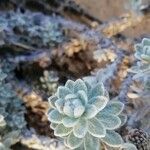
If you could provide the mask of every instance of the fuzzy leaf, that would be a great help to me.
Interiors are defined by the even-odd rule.
[[[86,135],[88,126],[87,121],[86,119],[82,118],[80,119],[79,119],[77,123],[73,128],[73,132],[76,137],[81,138],[82,138]]]
[[[130,143],[125,143],[123,144],[122,144],[121,148],[124,150],[137,150],[136,146]]]
[[[81,105],[80,105],[74,108],[74,117],[77,118],[81,116],[84,112],[85,111],[85,107]]]
[[[66,95],[71,94],[71,90],[70,92],[69,88],[63,86],[59,86],[61,87],[58,87],[57,93],[58,97],[64,99]]]
[[[67,96],[66,94],[65,101],[71,100],[76,98],[78,97],[74,94],[68,94]]]
[[[65,87],[66,87],[72,91],[73,93],[74,89],[74,86],[75,82],[71,80],[68,80],[65,85]]]
[[[146,38],[145,37],[142,41],[142,45],[145,46],[145,45],[150,46],[150,39]]]
[[[100,150],[100,144],[99,139],[94,137],[89,134],[87,134],[84,140],[84,150]]]
[[[78,91],[78,97],[81,101],[83,105],[87,104],[88,100],[87,94],[83,91]]]
[[[63,99],[59,99],[55,101],[55,105],[57,109],[60,113],[63,113],[64,100]]]
[[[58,124],[54,131],[54,135],[56,136],[63,137],[61,136],[66,136],[70,133],[72,132],[72,128],[66,128],[63,124],[59,124],[59,126]]]
[[[85,84],[87,88],[88,93],[89,93],[92,87],[86,80],[85,83]]]
[[[50,113],[48,115],[48,119],[51,121],[49,122],[56,123],[61,123],[64,116],[61,114],[56,110],[54,110],[50,111]]]
[[[97,114],[96,118],[103,124],[105,128],[110,130],[115,129],[116,129],[121,125],[121,121],[119,117],[114,115],[108,114],[104,114],[98,113],[100,114]]]
[[[98,83],[95,87],[91,89],[89,96],[89,98],[100,96],[103,96],[105,91],[104,86],[102,83]]]
[[[108,145],[114,147],[120,147],[122,145],[123,141],[120,135],[116,132],[111,130],[107,130],[106,135],[104,138],[101,138],[102,141]]]
[[[67,116],[72,117],[74,116],[74,114],[73,110],[69,105],[65,105],[63,109],[63,111]]]
[[[75,137],[73,133],[72,133],[68,136],[67,141],[67,145],[72,149],[78,148],[82,143],[83,141],[83,139]]]
[[[50,128],[54,130],[57,126],[59,124],[53,123],[51,123],[50,126]]]
[[[54,95],[54,96],[49,97],[48,99],[49,103],[52,108],[56,108],[55,103],[58,98],[56,98],[58,97]]]
[[[96,107],[93,105],[87,105],[85,111],[84,115],[86,118],[90,119],[94,117],[95,117],[95,116],[98,112]]]
[[[76,122],[77,124],[78,119],[67,117],[65,117],[62,121],[63,125],[66,127],[71,127],[75,126]]]
[[[116,101],[110,101],[107,105],[101,112],[105,114],[108,114],[119,115],[122,111],[124,107],[124,104],[120,102]]]
[[[119,126],[123,126],[125,124],[127,120],[127,116],[122,114],[120,114],[119,117],[121,121],[121,125]]]
[[[78,93],[77,92],[82,90],[86,92],[84,93],[87,93],[87,88],[83,80],[79,79],[75,81],[74,89],[74,93]]]
[[[97,119],[95,118],[91,118],[93,119],[88,120],[88,131],[92,136],[100,138],[105,136],[106,132],[105,128],[101,122]]]
[[[88,102],[91,104],[95,105],[95,106],[99,112],[100,110],[101,112],[102,108],[103,110],[106,105],[108,101],[108,99],[106,97],[102,96],[98,96],[93,98]]]

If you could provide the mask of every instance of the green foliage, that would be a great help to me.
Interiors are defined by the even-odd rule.
[[[0,27],[6,34],[7,38],[14,42],[20,42],[24,44],[28,44],[31,43],[31,46],[46,47],[54,46],[57,44],[61,43],[63,40],[63,31],[60,25],[57,21],[57,19],[52,18],[54,17],[49,17],[44,15],[40,13],[32,13],[28,11],[29,12],[24,13],[16,12],[18,13],[10,12],[4,15],[2,12],[0,19]],[[17,35],[16,36],[11,36],[12,33]]]
[[[51,123],[51,128],[54,129],[54,134],[64,139],[66,146],[72,149],[99,150],[101,146],[99,140],[112,147],[120,147],[123,143],[121,136],[117,132],[113,131],[121,126],[121,121],[125,121],[126,117],[119,117],[124,107],[123,103],[116,101],[109,101],[109,98],[107,92],[104,87],[102,83],[99,83],[93,86],[90,85],[86,82],[80,79],[76,80],[77,81],[68,80],[64,86],[60,86],[57,91],[55,95],[49,98],[49,102],[52,108],[48,113],[48,118]]]
[[[21,101],[12,90],[10,84],[6,83],[5,77],[6,79],[7,75],[5,73],[4,74],[0,68],[0,136],[1,134],[0,141],[0,146],[2,147],[1,150],[4,146],[8,147],[5,149],[9,149],[10,146],[15,143],[19,140],[19,134],[20,134],[22,129],[25,128],[26,124],[26,122],[24,118],[25,109]]]
[[[49,71],[45,70],[43,74],[43,77],[40,78],[41,84],[42,82],[42,88],[44,88],[46,90],[47,94],[47,95],[51,95],[55,93],[57,89],[58,85],[58,81],[59,79],[57,75],[54,71]]]
[[[135,56],[139,61],[138,60],[137,65],[131,68],[131,71],[136,74],[133,78],[136,79],[142,79],[146,89],[150,89],[150,39],[148,38],[144,38],[141,43],[135,45],[135,49],[136,51]]]

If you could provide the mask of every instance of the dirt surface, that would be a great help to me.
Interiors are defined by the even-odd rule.
[[[130,10],[125,9],[125,6],[127,1],[123,0],[114,0],[116,1],[110,0],[76,0],[77,2],[78,3],[87,10],[93,15],[103,21],[107,21],[106,22],[116,18],[119,16],[121,16],[129,11]],[[148,35],[150,32],[150,16],[149,18],[145,20],[140,24],[139,24],[134,27],[128,29],[123,32],[123,34],[132,38],[133,37],[138,37],[144,35]],[[149,0],[146,0],[145,3],[148,1]]]

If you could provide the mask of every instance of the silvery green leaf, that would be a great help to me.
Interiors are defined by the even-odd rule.
[[[84,150],[100,150],[100,142],[98,138],[94,137],[89,134],[88,133],[85,137],[84,142]]]
[[[143,60],[150,62],[150,56],[142,54],[141,57]]]
[[[103,113],[102,115],[101,112],[97,114],[96,117],[103,125],[105,128],[111,130],[116,129],[121,125],[121,121],[119,117],[111,114],[107,114],[109,113],[105,114]]]
[[[137,150],[136,146],[130,143],[125,143],[121,145],[121,148],[124,150]]]
[[[142,45],[145,45],[150,46],[150,39],[146,38],[145,37],[142,41]]]
[[[80,147],[79,147],[73,150],[84,150],[84,144],[81,144]]]
[[[71,134],[67,137],[67,145],[72,149],[74,149],[80,147],[81,144],[83,143],[83,139],[79,138],[76,137],[76,135],[75,137],[73,133],[69,133]]]
[[[123,143],[123,141],[120,135],[116,132],[112,130],[107,130],[106,133],[105,137],[101,138],[102,141],[108,145],[114,147],[120,147]]]
[[[62,99],[58,99],[55,101],[55,105],[57,109],[60,113],[63,113],[64,100]]]
[[[88,126],[87,120],[84,118],[80,118],[77,123],[73,128],[73,132],[76,137],[81,138],[82,138],[86,135]]]
[[[85,83],[85,84],[87,88],[87,90],[89,93],[92,87],[86,80]]]
[[[58,98],[56,98],[58,97],[54,95],[54,96],[49,97],[48,99],[49,103],[52,108],[56,108],[55,103]]]
[[[57,126],[59,124],[53,123],[51,123],[50,126],[50,128],[54,130]]]
[[[91,118],[93,119],[88,120],[88,131],[92,136],[100,138],[104,137],[106,133],[106,130],[102,123],[96,118]]]
[[[60,137],[69,135],[72,131],[72,128],[67,128],[62,124],[58,124],[54,131],[54,135],[57,136],[59,136]]]
[[[73,110],[71,106],[70,108],[70,104],[65,104],[64,108],[63,106],[63,111],[67,116],[72,117],[74,116],[74,110]]]
[[[86,93],[84,92],[86,91],[78,91],[78,97],[81,101],[83,105],[86,105],[88,101],[88,98]]]
[[[127,121],[127,115],[121,114],[117,117],[119,117],[121,121],[121,125],[119,126],[123,126]]]
[[[58,97],[64,99],[66,95],[71,94],[72,93],[70,89],[66,87],[62,86],[60,86],[59,88],[58,86],[57,95]]]
[[[109,101],[105,108],[101,111],[101,113],[108,114],[118,115],[123,111],[124,105],[124,104],[118,101]]]
[[[53,123],[61,123],[63,118],[65,117],[56,110],[53,110],[49,112],[51,113],[48,114],[48,119]]]
[[[81,117],[81,116],[84,112],[85,111],[85,107],[81,105],[80,105],[74,108],[74,117],[77,118]]]
[[[107,105],[108,99],[109,98],[102,96],[96,96],[98,97],[93,97],[93,98],[89,100],[89,103],[93,105],[97,108],[98,111],[101,111],[103,109],[105,109],[103,108]]]
[[[0,142],[0,150],[11,150],[9,148],[4,145],[4,144]]]
[[[74,86],[75,82],[71,80],[68,80],[65,85],[65,87],[66,87],[72,91],[73,93],[74,89]]]
[[[67,117],[65,117],[62,121],[63,125],[66,127],[71,127],[75,126],[78,121],[78,119]]]
[[[100,96],[103,96],[105,91],[104,86],[102,83],[98,83],[95,87],[92,88],[89,94],[89,98]]]
[[[79,79],[75,81],[74,89],[74,93],[77,93],[79,91],[83,91],[81,90],[85,91],[86,94],[87,92],[87,88],[83,80]]]
[[[77,95],[73,94],[68,94],[67,96],[66,94],[65,101],[66,101],[70,100],[78,98],[77,97]]]
[[[95,107],[97,106],[91,105],[87,105],[85,110],[84,117],[88,118],[89,119],[94,118],[92,117],[96,117],[95,116],[98,112],[97,108]]]

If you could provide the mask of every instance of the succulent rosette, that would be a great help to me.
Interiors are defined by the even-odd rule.
[[[49,102],[52,108],[48,113],[48,118],[51,123],[50,127],[54,130],[55,137],[56,136],[64,138],[65,145],[71,149],[82,150],[99,150],[101,147],[101,141],[108,145],[114,147],[119,147],[122,145],[123,141],[120,135],[116,132],[114,130],[118,128],[126,120],[125,116],[120,114],[122,111],[124,106],[121,102],[113,101],[109,101],[109,96],[102,83],[99,83],[94,86],[92,86],[85,81],[79,79],[75,81],[68,80],[64,86],[60,86],[57,91],[55,95],[49,98]]]
[[[135,57],[140,60],[142,60],[146,62],[150,63],[150,39],[146,38],[144,38],[141,43],[136,44],[135,46],[136,54],[135,52]]]
[[[132,78],[135,79],[143,78],[145,83],[147,83],[149,81],[150,71],[150,39],[146,38],[144,38],[141,43],[136,44],[135,47],[136,52],[135,53],[135,57],[140,61],[138,61],[136,66],[134,66],[129,70],[134,73],[135,73],[134,77]]]

